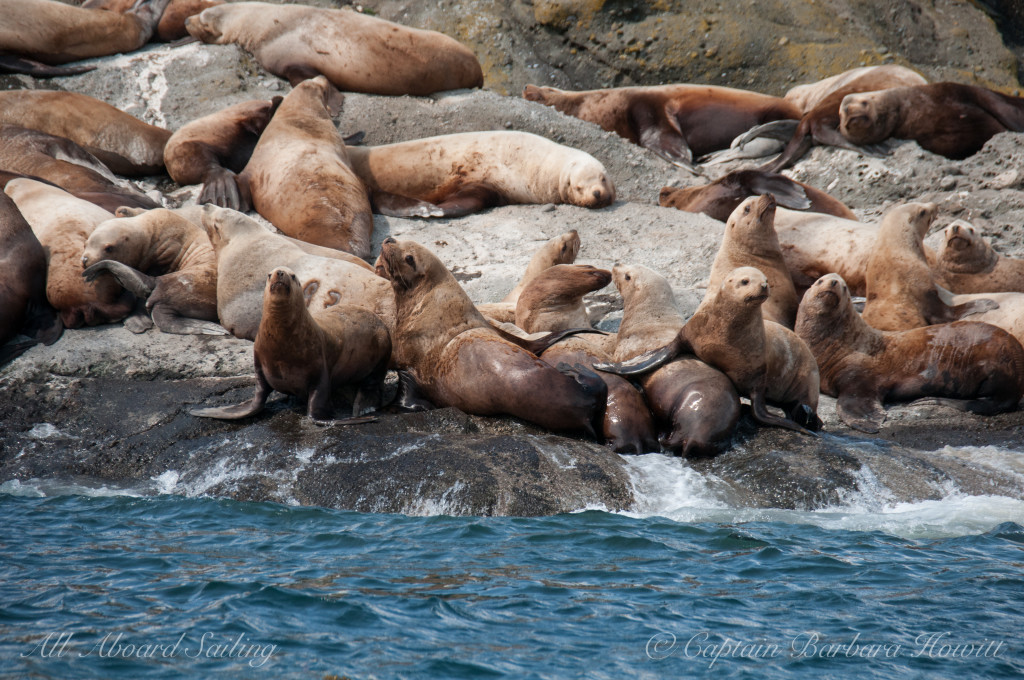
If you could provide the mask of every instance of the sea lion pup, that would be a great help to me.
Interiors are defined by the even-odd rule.
[[[276,389],[306,402],[308,416],[315,420],[328,420],[331,416],[330,396],[344,386],[355,385],[359,387],[352,408],[352,417],[358,417],[365,406],[380,408],[383,383],[391,352],[390,336],[382,321],[373,313],[361,308],[348,305],[338,305],[315,311],[307,309],[300,280],[289,268],[279,266],[267,276],[260,324],[253,351],[257,385],[252,400],[234,406],[191,410],[192,415],[223,419],[239,419],[253,415],[262,410],[271,392]]]
[[[108,275],[102,275],[93,282],[83,281],[81,258],[85,243],[96,226],[114,215],[91,203],[77,198],[60,189],[31,179],[19,178],[6,183],[5,191],[14,201],[47,253],[47,274],[46,295],[49,302],[58,312],[65,328],[77,328],[83,325],[95,325],[120,321],[130,314],[134,306],[134,296],[124,290],[117,280]]]
[[[659,197],[659,205],[691,212],[700,212],[720,221],[726,222],[730,215],[745,198],[770,193],[775,196],[779,206],[795,210],[828,214],[846,219],[856,220],[855,214],[843,203],[824,192],[780,174],[748,169],[733,171],[707,185],[691,187],[662,187]]]
[[[81,258],[85,280],[92,280],[99,272],[108,271],[128,290],[141,299],[146,299],[146,308],[158,328],[166,333],[227,335],[227,330],[215,323],[217,319],[217,257],[204,229],[171,211],[164,209],[155,209],[130,217],[118,217],[99,224],[88,238]]]
[[[810,110],[805,109],[796,126],[789,122],[768,123],[751,130],[738,140],[742,145],[761,135],[782,135],[788,141],[781,154],[760,169],[770,172],[778,172],[791,166],[808,152],[814,144],[842,147],[863,153],[876,154],[882,152],[880,148],[858,146],[839,132],[840,118],[839,110],[844,97],[853,93],[866,92],[913,85],[922,85],[927,82],[921,75],[905,67],[889,64],[851,70],[814,84],[803,86],[808,89],[786,97],[804,107],[814,105]]]
[[[158,207],[157,203],[137,189],[117,183],[111,172],[94,156],[69,139],[9,124],[0,124],[0,168],[13,173],[46,180],[60,187],[77,197],[94,203],[112,213],[120,206],[129,206],[149,209]]]
[[[179,40],[189,35],[185,26],[185,22],[188,17],[193,16],[210,7],[223,4],[224,0],[171,0],[163,12],[151,40],[158,40],[162,42],[171,42]],[[101,9],[114,12],[125,12],[131,9],[136,0],[87,0],[80,6],[85,9]]]
[[[8,123],[70,139],[90,153],[116,174],[127,176],[142,176],[163,173],[163,149],[171,134],[168,130],[148,124],[93,97],[73,92],[34,90],[0,91],[0,123]]]
[[[923,240],[936,214],[936,206],[931,203],[908,203],[889,210],[883,217],[866,272],[866,301],[862,315],[865,322],[878,330],[903,330],[950,321],[998,307],[992,300],[976,300],[963,304],[952,306],[942,299],[924,251]]]
[[[51,0],[4,0],[0,5],[0,51],[5,54],[23,57],[51,65],[56,65],[88,58],[133,51],[145,44],[153,33],[161,16],[170,0],[139,0],[125,13],[80,8]]]
[[[553,107],[561,112],[596,124],[650,150],[675,165],[694,170],[693,159],[717,150],[728,148],[735,137],[755,126],[780,119],[798,119],[801,113],[796,107],[780,98],[744,90],[706,85],[676,84],[644,87],[627,87],[582,91],[565,91],[550,87],[525,86],[522,97]]]
[[[712,454],[731,439],[740,415],[740,402],[735,387],[725,374],[690,355],[683,355],[638,378],[649,406],[663,432],[659,442],[664,448],[687,456]],[[613,279],[623,299],[623,317],[616,337],[614,361],[625,361],[645,352],[672,342],[685,323],[670,285],[666,278],[642,265],[617,265],[613,269]]]
[[[718,287],[710,287],[695,313],[669,344],[625,362],[594,365],[597,369],[624,375],[637,375],[649,372],[683,353],[691,352],[703,361],[725,373],[733,383],[739,394],[749,397],[754,419],[763,424],[782,427],[806,434],[821,427],[817,412],[819,374],[814,359],[806,345],[790,329],[763,318],[760,307],[769,296],[769,285],[766,276],[754,267],[741,267],[732,271]],[[781,406],[788,417],[779,417],[767,411],[766,402]]]
[[[380,267],[394,289],[398,317],[393,338],[393,361],[401,376],[399,405],[418,407],[414,391],[419,391],[435,406],[453,406],[473,415],[512,415],[555,431],[584,431],[596,437],[607,398],[606,384],[592,371],[581,366],[555,368],[503,337],[483,318],[454,277],[434,254],[414,241],[398,241],[389,237],[382,243]]]
[[[254,220],[239,212],[207,204],[202,209],[202,222],[217,256],[217,310],[220,323],[236,337],[253,340],[258,331],[262,307],[262,295],[265,282],[262,272],[278,266],[288,267],[298,276],[311,312],[336,304],[347,304],[364,308],[377,314],[392,332],[395,321],[395,303],[391,285],[384,279],[376,275],[368,264],[350,254],[306,244],[301,245],[280,235],[272,233]]]
[[[765,319],[774,321],[789,328],[793,327],[799,301],[774,228],[776,204],[773,194],[766,194],[759,197],[751,197],[742,202],[729,217],[720,247],[711,268],[708,289],[718,288],[727,276],[738,267],[756,267],[767,277],[771,294],[761,307]]]
[[[236,177],[245,168],[259,139],[283,98],[278,96],[269,101],[260,100],[243,102],[188,123],[171,136],[164,150],[164,159],[168,174],[179,185],[204,184],[196,202],[200,204],[210,203],[244,212],[251,210],[251,196],[240,191]]]
[[[992,136],[1005,131],[1024,132],[1024,98],[1009,96],[982,87],[948,82],[943,82],[848,95],[841,102],[839,131],[850,142],[861,145],[877,144],[891,138],[915,140],[922,149],[952,159],[963,159],[979,151]]]
[[[344,97],[322,76],[300,83],[285,97],[257,142],[249,161],[237,178],[240,194],[250,195],[255,210],[287,235],[315,244],[345,251],[365,259],[369,257],[373,221],[366,189],[351,167],[343,139],[331,119],[339,113]]]
[[[381,146],[353,147],[347,150],[352,167],[370,191],[376,213],[399,217],[458,217],[497,205],[522,204],[566,203],[588,208],[603,208],[615,200],[615,188],[603,165],[588,153],[559,144],[535,134],[516,131],[486,131],[444,135]]]
[[[878,331],[866,324],[853,308],[848,289],[840,276],[829,274],[819,279],[805,294],[799,309],[796,331],[812,350],[819,366],[822,392],[837,398],[837,411],[841,420],[851,428],[870,433],[876,433],[886,418],[882,403],[913,400],[923,397],[940,397],[943,403],[976,413],[989,414],[1015,409],[1024,394],[1024,349],[1012,335],[992,325],[975,321],[960,321],[895,332]]]
[[[516,326],[530,333],[560,331],[572,328],[591,328],[583,301],[584,295],[607,285],[611,280],[611,272],[588,265],[556,265],[545,270],[530,282],[519,298],[516,309]],[[602,430],[606,444],[619,453],[641,453],[654,451],[659,448],[650,411],[640,392],[624,378],[608,373],[599,376],[607,384],[608,392]],[[539,358],[556,368],[559,364],[591,366],[596,362],[612,360],[611,353],[604,348],[609,343],[614,350],[613,336],[585,334],[566,338],[545,350]]]
[[[6,364],[37,343],[53,344],[60,336],[64,328],[46,300],[46,277],[47,271],[46,254],[41,244],[11,198],[0,191],[0,366]],[[32,341],[6,344],[20,332],[33,337]]]
[[[933,267],[937,283],[955,293],[1024,292],[1024,260],[1005,257],[996,252],[988,242],[973,226],[961,220],[956,220],[945,228],[943,245]]]
[[[237,2],[213,7],[185,20],[188,32],[203,42],[219,44],[235,43],[252,54],[266,70],[288,80],[293,86],[305,79],[323,75],[340,90],[375,94],[424,96],[444,90],[481,87],[483,83],[482,69],[474,54],[456,40],[438,32],[412,28],[346,9],[338,10],[292,5],[280,5],[256,2]]]
[[[485,303],[477,305],[478,310],[486,317],[500,323],[504,322],[511,323],[515,322],[515,310],[518,299],[525,287],[537,276],[549,267],[561,264],[574,264],[581,244],[578,232],[574,229],[548,240],[532,257],[522,277],[513,289],[500,303]]]

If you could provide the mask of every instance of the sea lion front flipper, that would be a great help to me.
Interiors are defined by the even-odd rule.
[[[208,170],[197,203],[202,204],[211,203],[218,206],[243,212],[247,212],[252,207],[243,203],[243,199],[239,187],[236,174],[227,168],[219,167]]]
[[[105,271],[110,273],[127,291],[144,300],[151,295],[156,286],[156,279],[140,272],[120,262],[112,260],[102,260],[90,266],[83,271],[82,275],[85,280],[90,282],[95,280],[99,274]]]
[[[952,322],[972,315],[989,311],[1000,308],[998,302],[989,298],[981,298],[958,304],[951,304],[956,300],[944,289],[935,285],[935,290],[928,293],[924,301],[923,315],[929,324],[936,324]]]
[[[415,412],[433,410],[436,406],[420,394],[418,386],[413,376],[408,371],[398,370],[398,390],[391,406],[402,412]]]
[[[97,66],[52,66],[36,61],[11,55],[0,55],[0,73],[21,74],[42,78],[68,76],[80,74],[95,70]]]
[[[818,435],[792,420],[774,415],[767,410],[765,402],[764,389],[763,387],[753,391],[748,395],[751,403],[752,413],[756,421],[762,424],[786,428],[808,436],[817,437]]]
[[[435,217],[445,217],[445,212],[435,204],[418,199],[381,191],[371,191],[371,204],[375,213],[393,217],[407,218],[412,217],[428,218]]]
[[[329,420],[331,415],[330,400],[331,389],[330,380],[330,375],[326,367],[321,370],[321,374],[316,386],[309,390],[307,405],[307,415],[314,421],[325,421]]]
[[[982,298],[950,307],[953,317],[951,320],[958,320],[971,315],[994,310],[999,308],[999,304],[995,301],[989,298]]]
[[[870,434],[876,434],[886,419],[886,413],[879,399],[874,395],[865,395],[852,392],[841,392],[837,400],[837,413],[841,421],[851,428]]]
[[[459,217],[478,212],[484,209],[503,204],[503,199],[501,193],[486,183],[471,183],[462,186],[436,204],[443,212],[443,217]]]
[[[346,146],[360,146],[364,145],[366,135],[365,131],[358,131],[347,136],[343,137],[343,141]]]
[[[642,101],[633,104],[628,111],[629,123],[636,136],[638,144],[647,149],[676,166],[684,168],[695,174],[701,174],[693,162],[692,152],[683,134],[673,109],[668,105],[662,112],[656,112],[650,104]]]
[[[64,326],[59,314],[46,300],[43,295],[40,300],[30,301],[26,312],[26,318],[23,328],[24,334],[47,346],[54,344],[63,334]]]
[[[591,333],[608,335],[608,332],[588,327],[573,328],[550,332],[535,338],[523,337],[510,332],[491,322],[490,327],[503,338],[527,350],[539,357],[545,351],[558,342],[567,337],[583,333]]]
[[[258,360],[255,360],[256,377],[257,381],[256,388],[254,395],[249,401],[232,406],[197,409],[189,411],[193,416],[229,420],[236,420],[254,415],[262,410],[272,390],[267,381]]]
[[[156,304],[150,311],[152,319],[158,329],[165,333],[188,335],[207,335],[228,336],[232,334],[219,324],[209,321],[196,319],[182,315],[167,304]]]

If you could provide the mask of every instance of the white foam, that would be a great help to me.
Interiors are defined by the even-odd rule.
[[[127,488],[111,487],[101,484],[97,486],[79,482],[33,478],[25,480],[14,479],[0,484],[0,494],[9,494],[15,496],[43,498],[73,495],[91,497],[114,497],[118,496],[139,497],[144,495],[135,490]]]

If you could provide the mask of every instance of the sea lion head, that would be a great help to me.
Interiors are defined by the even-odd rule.
[[[319,99],[331,118],[338,116],[342,111],[344,102],[344,96],[325,76],[321,75],[303,81],[295,86],[292,91],[302,97],[309,96],[315,99]]]
[[[82,258],[83,268],[104,260],[112,260],[135,266],[143,256],[150,239],[150,231],[138,217],[108,219],[97,226],[86,242]]]
[[[739,204],[729,217],[726,227],[733,237],[751,236],[758,238],[774,230],[774,222],[777,205],[774,195],[769,193],[759,196],[749,197]]]
[[[292,270],[286,267],[278,267],[268,274],[264,292],[265,299],[288,301],[294,297],[302,301],[302,288],[298,279]]]
[[[803,315],[811,315],[817,317],[833,317],[843,315],[852,304],[847,284],[839,274],[832,273],[820,277],[806,292],[801,303],[800,310]]]
[[[604,167],[599,161],[588,155],[584,155],[568,162],[562,172],[559,179],[559,193],[563,201],[575,205],[588,208],[600,208],[610,205],[615,199],[616,194],[614,186]]]
[[[840,106],[840,133],[855,144],[862,145],[879,143],[889,138],[898,125],[898,107],[894,106],[884,91],[850,94],[845,96]]]
[[[671,287],[667,279],[659,273],[643,265],[635,264],[629,265],[615,264],[612,270],[612,280],[619,291],[625,304],[629,305],[634,296],[639,292],[643,291],[647,296],[656,296],[660,299],[674,299]]]
[[[223,4],[203,10],[198,14],[188,17],[185,21],[185,28],[190,35],[205,43],[217,44],[223,35],[221,28],[223,15],[225,11]]]
[[[437,257],[425,247],[413,241],[398,241],[390,236],[383,241],[376,271],[384,277],[390,280],[396,293],[412,290],[422,285],[439,283],[447,274],[447,270]]]
[[[740,267],[731,271],[722,284],[720,290],[720,296],[731,302],[745,306],[760,306],[768,299],[770,292],[769,285],[766,277],[759,269],[752,267]]]
[[[922,203],[912,202],[892,208],[884,215],[879,231],[891,234],[902,234],[913,242],[921,244],[937,214],[937,209],[935,203]]]
[[[229,208],[222,208],[213,204],[205,204],[202,209],[201,222],[214,248],[218,248],[233,237],[246,233],[260,233],[266,231],[261,225],[244,214]]]
[[[522,95],[526,100],[538,102],[549,106],[548,97],[552,95],[561,93],[561,91],[555,88],[544,86],[528,85],[524,87]]]
[[[976,272],[994,264],[998,259],[998,255],[991,246],[977,231],[973,226],[963,220],[956,220],[946,227],[944,233],[944,243],[938,255],[938,261],[949,270],[967,273]]]
[[[581,241],[577,230],[574,229],[559,236],[552,239],[548,242],[554,251],[552,258],[555,264],[570,264],[574,263],[579,251],[581,245]]]

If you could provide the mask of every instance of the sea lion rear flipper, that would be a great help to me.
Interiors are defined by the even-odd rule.
[[[134,334],[139,334],[144,333],[154,327],[154,323],[145,308],[143,300],[138,299],[132,312],[124,320],[123,324],[125,328]]]
[[[33,339],[32,341],[10,342],[0,347],[0,367],[1,367],[12,361],[39,343]]]
[[[365,135],[366,135],[365,131],[358,131],[343,138],[343,141],[346,146],[360,146],[364,145]]]
[[[783,175],[776,173],[755,172],[747,175],[747,186],[753,195],[773,194],[779,205],[792,210],[808,210],[812,205],[803,186]]]
[[[674,165],[684,168],[695,174],[701,174],[693,162],[692,152],[688,145],[673,111],[668,106],[660,115],[654,111],[650,104],[642,101],[632,104],[628,113],[630,126],[636,136],[639,145],[648,149]]]
[[[780,153],[785,147],[785,142],[764,137],[754,139],[740,146],[736,146],[704,155],[698,159],[701,164],[708,165],[720,164],[737,160],[763,158]]]
[[[768,412],[765,404],[764,389],[760,388],[750,393],[749,398],[751,403],[752,411],[755,420],[762,424],[786,428],[808,436],[817,437],[818,435],[799,424],[788,418],[783,418]]]
[[[743,147],[759,138],[767,138],[785,142],[790,141],[799,126],[800,121],[793,119],[783,119],[757,125],[735,138],[729,148]]]
[[[106,271],[113,275],[124,288],[143,300],[151,295],[156,286],[156,279],[140,272],[120,262],[109,260],[103,260],[90,266],[83,271],[82,275],[85,280],[90,282],[95,280],[100,273]]]
[[[1008,130],[1018,132],[1024,132],[1024,106],[1015,105],[997,93],[985,88],[975,88],[975,94],[978,104],[983,108]],[[1015,98],[1016,102],[1021,102],[1021,98]]]
[[[886,413],[879,399],[874,395],[867,396],[849,392],[842,392],[837,399],[837,413],[842,422],[853,429],[872,434],[877,433],[886,418]]]
[[[53,66],[25,58],[8,55],[0,55],[0,73],[21,74],[28,75],[39,78],[44,78],[77,75],[95,70],[97,66]]]
[[[445,216],[444,211],[437,205],[429,202],[396,194],[380,191],[371,191],[371,204],[375,213],[393,217],[399,217],[403,218],[414,217],[428,218]]]
[[[952,320],[962,319],[971,315],[994,310],[999,308],[999,304],[995,301],[989,298],[984,298],[949,307],[952,312],[953,316]]]
[[[162,332],[172,334],[210,335],[229,336],[230,334],[225,328],[218,324],[210,321],[196,319],[182,315],[167,304],[156,304],[150,311],[153,322]]]
[[[64,327],[60,317],[52,306],[51,307],[43,295],[41,300],[31,301],[26,311],[26,318],[23,329],[24,334],[47,346],[54,344],[62,335]]]
[[[592,366],[598,370],[624,376],[640,375],[651,371],[667,363],[689,348],[689,344],[682,340],[677,336],[673,341],[661,348],[649,351],[631,359],[621,362],[607,363],[609,362],[596,363]]]
[[[813,137],[815,142],[821,145],[831,146],[851,150],[866,156],[881,157],[888,155],[889,148],[885,143],[866,145],[858,145],[853,143],[840,133],[838,129],[833,127],[823,125],[815,128]]]
[[[478,212],[486,208],[500,205],[504,202],[501,193],[485,183],[473,183],[464,185],[438,202],[437,207],[441,209],[444,217],[459,217]]]

